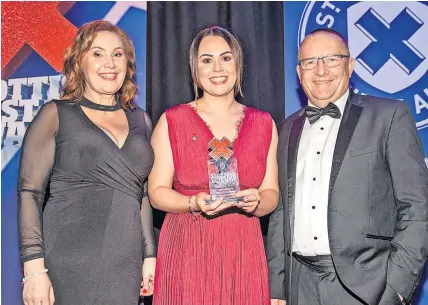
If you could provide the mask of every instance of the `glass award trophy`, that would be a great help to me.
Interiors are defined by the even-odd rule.
[[[209,184],[211,200],[206,203],[211,203],[220,197],[224,197],[223,202],[236,202],[241,199],[234,196],[235,193],[240,191],[237,160],[233,155],[232,144],[230,140],[226,137],[223,137],[220,141],[215,137],[208,143],[209,149],[208,171],[209,179]]]

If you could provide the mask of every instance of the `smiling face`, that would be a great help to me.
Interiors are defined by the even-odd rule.
[[[329,68],[325,65],[322,60],[318,60],[318,64],[316,68],[312,70],[304,70],[298,65],[296,67],[300,82],[307,96],[312,103],[318,107],[323,108],[330,102],[336,102],[345,92],[349,86],[349,80],[353,71],[355,61],[351,58],[342,58],[339,66]],[[338,36],[331,33],[323,32],[319,32],[306,37],[299,50],[299,61],[308,58],[316,58],[334,54],[349,55],[346,45]]]
[[[85,81],[85,95],[91,97],[95,95],[102,96],[112,96],[120,90],[123,84],[127,70],[127,61],[123,44],[120,37],[114,33],[106,31],[101,31],[96,36],[89,50],[82,59],[82,69]]]
[[[197,68],[198,82],[206,94],[214,96],[224,96],[230,94],[234,94],[233,90],[237,80],[237,68],[235,59],[231,49],[226,40],[219,36],[206,36],[200,43],[197,55]]]

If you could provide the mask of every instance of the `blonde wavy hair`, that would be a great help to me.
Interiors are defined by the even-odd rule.
[[[105,31],[115,33],[121,38],[124,48],[125,54],[127,61],[127,72],[122,86],[115,96],[116,101],[121,104],[123,109],[130,108],[135,108],[135,99],[138,92],[135,78],[136,74],[135,53],[133,44],[130,38],[123,30],[107,21],[98,20],[83,25],[79,30],[73,42],[72,46],[67,49],[64,56],[64,62],[63,73],[66,79],[61,96],[62,100],[78,101],[82,98],[86,88],[86,84],[81,64],[83,58],[89,50],[95,38],[99,32]]]

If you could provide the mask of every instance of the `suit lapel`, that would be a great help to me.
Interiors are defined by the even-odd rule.
[[[306,116],[304,110],[302,110],[297,119],[293,122],[290,133],[289,142],[289,146],[287,160],[287,179],[288,195],[287,199],[288,203],[290,225],[291,231],[291,240],[293,239],[294,219],[294,214],[295,206],[294,201],[295,197],[296,177],[297,159],[299,143],[301,136],[304,124],[306,120]]]
[[[329,189],[329,200],[338,174],[342,163],[360,116],[363,108],[361,105],[362,99],[360,95],[356,95],[351,92],[344,110],[343,117],[340,125],[333,156],[331,172],[330,176]]]

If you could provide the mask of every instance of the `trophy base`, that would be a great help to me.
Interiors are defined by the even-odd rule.
[[[239,197],[229,196],[230,197],[225,197],[222,202],[223,203],[228,203],[233,202],[244,201],[244,195],[243,197]],[[212,200],[208,200],[207,199],[206,204],[211,204],[217,199],[210,199]]]

